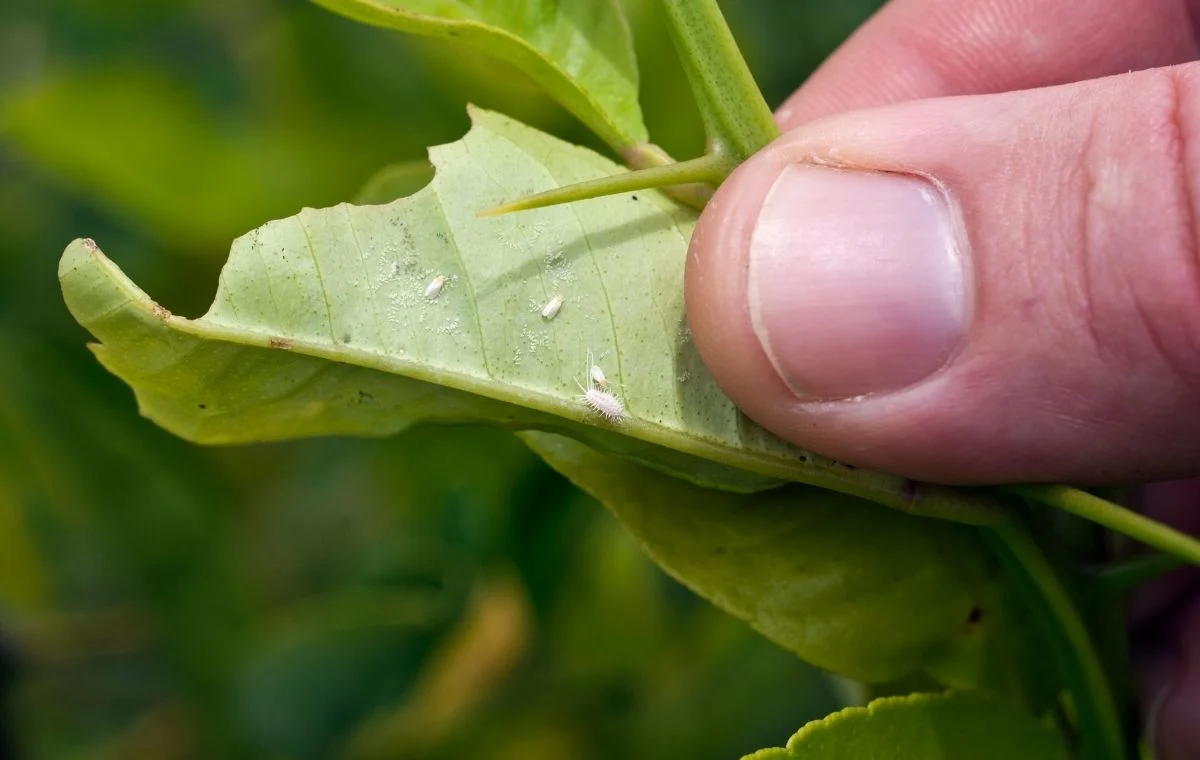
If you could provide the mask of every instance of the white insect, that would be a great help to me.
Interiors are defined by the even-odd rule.
[[[436,300],[444,288],[446,281],[446,277],[442,275],[438,275],[426,286],[424,293],[424,297],[429,300]]]
[[[597,365],[591,364],[589,371],[589,378],[591,383],[602,390],[607,390],[608,386],[608,381],[602,369]]]
[[[541,310],[541,315],[547,320],[552,320],[557,316],[563,305],[564,301],[564,297],[560,294],[554,296]]]
[[[579,386],[583,393],[577,398],[591,410],[606,420],[614,423],[622,421],[625,416],[625,409],[620,399],[612,393],[602,388],[607,387],[607,381],[599,367],[593,363],[593,354],[589,350],[586,361],[589,366],[587,387]],[[597,382],[597,374],[601,382]]]

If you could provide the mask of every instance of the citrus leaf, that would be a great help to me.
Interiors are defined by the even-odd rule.
[[[646,142],[648,138],[638,101],[638,75],[630,30],[617,0],[539,0],[535,2],[501,3],[490,0],[313,0],[319,5],[363,23],[406,32],[453,39],[515,64],[617,151]]]
[[[910,515],[828,491],[794,485],[754,494],[731,494],[703,488],[600,453],[570,439],[542,432],[525,432],[521,437],[548,463],[607,507],[664,570],[723,610],[743,620],[771,640],[813,664],[859,680],[883,684],[924,672],[947,686],[1000,691],[1040,711],[1060,691],[1053,667],[1046,663],[1032,621],[977,535],[978,528]]]
[[[878,699],[863,707],[850,707],[807,725],[791,738],[786,748],[762,749],[743,760],[858,760],[864,758],[885,758],[898,760],[1067,760],[1068,754],[1061,739],[1057,734],[1011,703],[981,694],[949,692],[941,694],[919,694]]]
[[[270,223],[236,240],[210,311],[195,321],[173,315],[133,285],[88,239],[69,244],[59,265],[65,299],[75,318],[102,342],[94,349],[101,362],[135,389],[143,414],[184,438],[203,443],[235,443],[334,434],[385,435],[421,421],[476,422],[559,431],[704,485],[748,492],[794,480],[857,494],[899,508],[959,511],[976,505],[965,495],[841,465],[798,450],[750,423],[719,390],[692,347],[684,316],[682,267],[696,215],[655,192],[633,193],[495,219],[479,219],[475,212],[506,198],[621,170],[615,163],[489,112],[473,110],[474,126],[462,141],[430,150],[437,173],[431,184],[412,196],[386,205],[305,210],[296,216]],[[605,422],[578,400],[591,351],[625,404],[620,421]],[[548,320],[541,311],[556,294],[564,297],[560,314]],[[429,285],[440,276],[445,283],[435,295]]]

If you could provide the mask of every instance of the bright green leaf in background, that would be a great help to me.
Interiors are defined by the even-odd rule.
[[[318,4],[362,22],[406,32],[452,38],[515,64],[617,151],[646,142],[647,134],[638,102],[638,72],[632,45],[632,35],[617,0],[534,0],[522,2],[497,2],[493,0],[315,0]]]
[[[227,250],[229,240],[269,219],[290,215],[305,205],[333,204],[346,198],[383,164],[423,158],[427,146],[459,136],[465,127],[464,100],[499,107],[527,122],[581,139],[588,136],[570,115],[509,64],[443,40],[406,38],[358,25],[307,3],[190,4],[174,0],[134,10],[128,4],[106,21],[114,26],[111,53],[103,56],[83,45],[60,49],[48,62],[37,59],[38,48],[62,38],[97,36],[97,13],[43,4],[33,11],[64,20],[47,28],[15,21],[0,15],[0,149],[13,149],[48,179],[105,212],[126,228],[153,237],[156,256],[185,254],[195,260],[209,260]],[[23,75],[6,82],[5,58],[24,52],[31,58],[16,69]],[[172,48],[183,53],[183,60],[160,60]]]
[[[951,692],[937,695],[926,694],[878,699],[866,707],[851,707],[805,726],[789,741],[786,749],[770,749],[757,752],[743,760],[864,760],[869,757],[894,760],[1068,760],[1067,750],[1053,730],[1041,724],[1009,703],[977,694]]]

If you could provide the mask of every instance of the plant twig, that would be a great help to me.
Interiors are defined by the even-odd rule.
[[[711,152],[718,149],[726,153],[730,170],[779,136],[780,131],[729,29],[716,0],[663,0],[670,30],[705,124]]]
[[[1020,495],[1028,499],[1060,509],[1129,536],[1147,545],[1173,555],[1191,564],[1200,565],[1200,539],[1194,538],[1145,516],[1076,488],[1059,485],[1017,485],[1002,487],[1007,491]]]

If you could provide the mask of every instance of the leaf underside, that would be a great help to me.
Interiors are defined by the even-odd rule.
[[[71,243],[60,261],[60,278],[69,310],[100,342],[93,350],[104,365],[134,388],[142,413],[183,438],[202,443],[227,444],[322,435],[387,435],[423,421],[492,423],[510,428],[553,430],[705,486],[748,492],[794,480],[849,493],[902,509],[960,510],[967,496],[849,467],[797,450],[741,416],[704,368],[692,344],[684,316],[682,267],[696,214],[655,191],[641,191],[505,217],[480,220],[475,212],[509,198],[620,171],[620,166],[590,151],[560,141],[497,114],[472,109],[473,127],[461,141],[430,150],[436,178],[416,195],[383,205],[331,207],[268,223],[235,241],[211,309],[195,321],[173,315],[142,292],[88,239]],[[590,351],[625,406],[622,420],[606,423],[579,401]],[[564,298],[559,315],[547,320],[540,311],[557,294]],[[425,294],[436,276],[447,283],[435,298]]]
[[[1053,668],[1043,661],[1040,641],[1025,609],[979,539],[977,528],[918,517],[822,489],[793,485],[752,494],[735,494],[706,489],[596,451],[560,435],[531,431],[520,435],[536,453],[581,489],[603,504],[664,570],[721,609],[745,621],[769,639],[815,665],[865,682],[888,683],[922,673],[949,687],[982,689],[1003,693],[1041,713],[1054,700],[1062,687]]]

